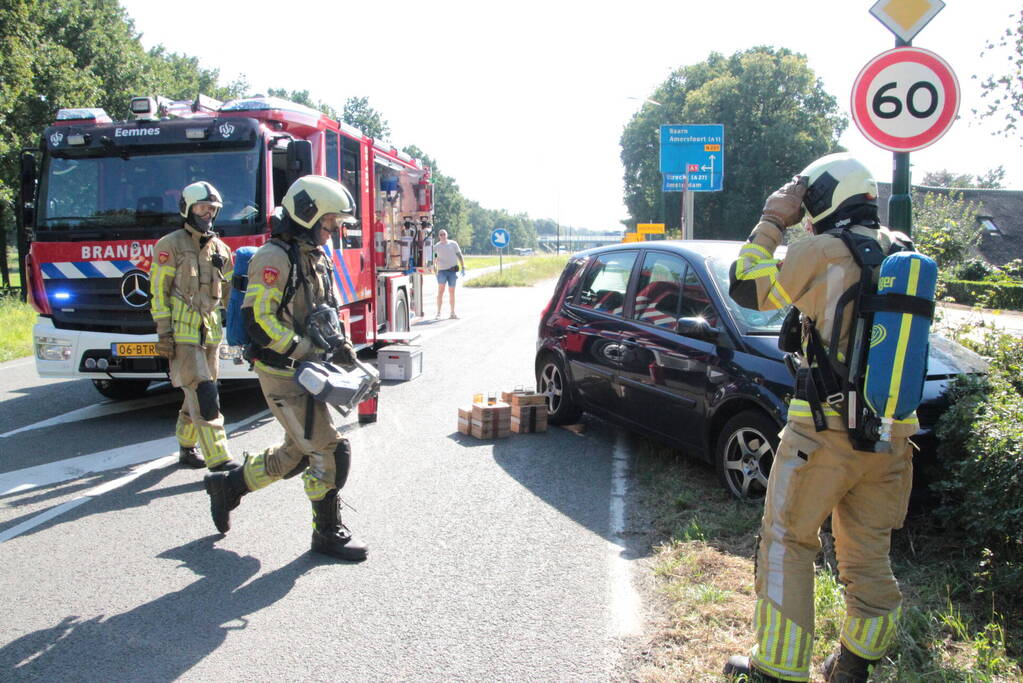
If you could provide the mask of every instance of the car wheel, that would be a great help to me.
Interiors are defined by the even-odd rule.
[[[582,412],[578,407],[574,400],[568,378],[561,359],[554,355],[546,355],[538,366],[537,371],[537,392],[546,396],[548,412],[548,421],[552,424],[571,424],[578,420]]]
[[[95,389],[104,396],[116,400],[124,400],[138,398],[144,395],[151,381],[147,379],[92,379]]]
[[[762,498],[766,492],[769,474],[779,442],[778,425],[761,411],[748,410],[739,413],[728,420],[718,436],[716,447],[716,466],[719,479],[726,489],[738,498],[754,500]]]

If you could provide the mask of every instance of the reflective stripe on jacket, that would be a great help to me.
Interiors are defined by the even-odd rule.
[[[774,254],[783,239],[782,231],[769,222],[761,221],[756,227],[733,265],[731,295],[741,305],[758,310],[775,310],[791,304],[812,321],[826,347],[830,346],[834,324],[841,324],[838,340],[840,350],[847,348],[852,323],[853,305],[846,306],[841,321],[835,321],[838,299],[852,286],[859,282],[860,270],[849,250],[841,239],[826,233],[797,240],[788,247],[784,260],[775,259]],[[853,226],[851,231],[875,238],[885,254],[897,236],[888,229]],[[807,401],[793,398],[789,408],[789,420],[813,424]],[[897,422],[893,430],[893,436],[908,436],[918,431],[919,427],[915,414]],[[845,429],[838,411],[823,404],[829,429]]]
[[[223,299],[232,269],[231,249],[217,237],[209,238],[200,248],[200,236],[183,227],[163,237],[155,244],[151,272],[151,314],[157,325],[158,333],[172,332],[176,343],[192,344],[209,343],[219,344],[223,337],[222,320],[220,310],[224,305]],[[222,264],[218,267],[213,263],[218,260]]]
[[[254,320],[265,335],[265,339],[254,339],[259,345],[272,351],[299,360],[318,353],[309,340],[301,336],[301,331],[313,307],[319,303],[336,303],[339,299],[328,255],[323,249],[310,244],[300,243],[298,247],[298,258],[301,275],[289,300],[281,311],[281,305],[291,272],[291,264],[289,255],[290,243],[274,238],[261,247],[253,256],[248,267],[248,285],[241,309],[251,309]],[[292,369],[275,368],[257,361],[257,367],[272,374],[294,374]],[[300,281],[305,277],[305,287]]]

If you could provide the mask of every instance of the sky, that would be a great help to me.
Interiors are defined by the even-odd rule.
[[[854,80],[871,58],[895,46],[895,36],[868,11],[875,0],[721,0],[706,2],[632,0],[610,3],[528,0],[505,3],[453,0],[365,2],[301,0],[285,3],[191,0],[120,0],[148,48],[161,44],[170,51],[197,57],[204,68],[218,68],[224,84],[244,74],[253,94],[273,87],[305,91],[340,110],[348,97],[366,97],[391,125],[391,143],[400,148],[412,143],[434,158],[441,172],[454,178],[464,195],[485,207],[550,219],[578,228],[618,230],[625,216],[619,140],[624,127],[654,89],[679,67],[704,61],[712,51],[727,55],[758,45],[784,47],[803,54],[850,122],[839,143],[867,164],[879,181],[891,181],[893,154],[870,143],[851,120],[850,101]],[[981,106],[979,81],[1008,70],[1008,53],[981,55],[988,41],[998,39],[1021,9],[1020,0],[946,0],[946,5],[914,39],[912,45],[934,51],[953,67],[960,86],[959,118],[939,141],[910,156],[914,183],[933,170],[980,174],[1003,164],[1008,188],[1023,189],[1023,147],[1019,136],[1009,140],[996,134],[1000,127],[971,113]]]

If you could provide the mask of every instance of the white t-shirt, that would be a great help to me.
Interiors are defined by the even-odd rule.
[[[438,270],[445,270],[459,264],[458,257],[462,255],[459,245],[456,241],[449,239],[445,242],[437,241],[433,246],[435,257],[436,255],[436,266]]]

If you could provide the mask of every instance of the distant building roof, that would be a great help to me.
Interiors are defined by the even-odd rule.
[[[953,191],[961,194],[966,203],[975,202],[981,208],[976,215],[977,222],[983,227],[984,231],[978,250],[983,258],[990,263],[1000,266],[1017,258],[1023,258],[1023,191],[992,189],[930,187],[913,185],[913,193],[921,192],[947,194]],[[888,225],[888,202],[891,195],[891,183],[878,182],[879,199],[879,217],[882,224]]]

